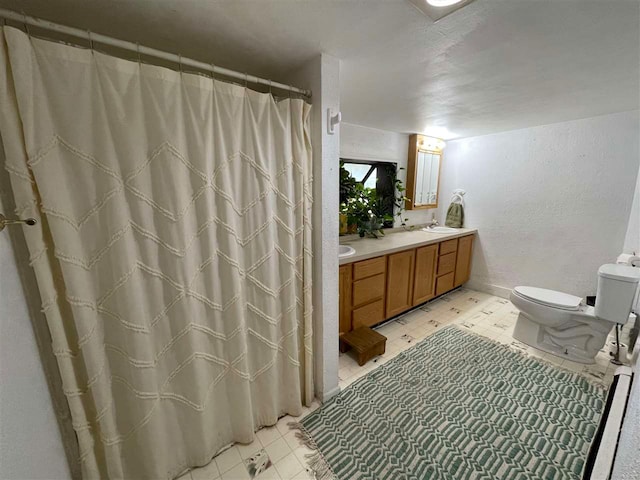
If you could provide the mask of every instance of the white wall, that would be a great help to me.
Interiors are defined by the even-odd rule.
[[[334,135],[328,135],[326,127],[327,109],[340,110],[339,85],[340,64],[339,60],[323,53],[309,62],[298,71],[292,73],[290,83],[311,90],[313,107],[312,116],[313,170],[314,180],[313,230],[314,278],[313,292],[314,312],[314,344],[315,382],[316,396],[323,401],[339,393],[338,378],[338,240],[339,224],[338,219],[339,197],[339,158],[340,128],[338,127]]]
[[[624,244],[624,253],[640,255],[640,169],[638,170],[635,192],[631,212],[629,218],[628,226]]]
[[[71,475],[40,358],[23,289],[14,251],[10,242],[9,231],[0,232],[0,479],[68,479]],[[7,202],[0,196],[0,212],[12,215],[12,209],[6,208]],[[46,321],[42,315],[37,320]],[[0,157],[0,165],[5,161]]]
[[[382,161],[396,163],[398,167],[405,169],[398,172],[398,177],[406,186],[406,181],[408,154],[409,135],[346,123],[341,123],[340,157],[348,159]],[[405,210],[401,218],[408,218],[407,225],[424,224],[430,220],[436,210],[423,210],[409,211]],[[401,221],[396,218],[394,222],[395,227],[400,226]],[[439,197],[441,201],[450,196],[446,195]]]
[[[622,251],[639,167],[639,111],[633,111],[447,142],[440,186],[445,193],[457,188],[466,190],[465,226],[479,228],[479,236],[475,246],[470,286],[503,295],[515,285],[531,285],[560,290],[581,296],[595,294],[597,268],[604,263],[613,262]],[[445,200],[439,209],[439,218],[444,220],[447,204]]]

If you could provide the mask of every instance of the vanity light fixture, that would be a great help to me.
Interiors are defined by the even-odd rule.
[[[435,7],[447,7],[459,3],[464,0],[426,0],[428,4],[429,4]]]

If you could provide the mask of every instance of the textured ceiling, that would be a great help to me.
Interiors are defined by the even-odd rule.
[[[478,0],[435,23],[417,10],[408,0],[119,0],[0,0],[2,7],[176,53],[253,74],[286,81],[288,73],[322,51],[342,59],[341,98],[344,121],[400,132],[422,132],[461,137],[502,131],[640,108],[640,0]]]

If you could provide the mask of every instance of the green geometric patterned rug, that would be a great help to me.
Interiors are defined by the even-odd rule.
[[[606,392],[579,375],[559,369],[513,351],[506,346],[451,326],[440,331],[363,377],[297,424],[300,438],[316,452],[309,458],[318,479],[335,478],[340,480],[463,479],[537,479],[551,480],[580,479],[589,447],[605,404]]]

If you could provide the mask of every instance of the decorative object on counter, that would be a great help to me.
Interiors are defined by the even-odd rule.
[[[349,232],[349,228],[347,216],[345,213],[340,213],[339,216],[339,235],[346,235],[351,232]]]
[[[341,214],[346,216],[346,233],[358,233],[361,237],[368,236],[375,238],[385,235],[382,230],[383,222],[376,214],[380,209],[379,200],[374,189],[365,188],[362,184],[356,183],[351,196],[345,202],[341,204]]]
[[[376,238],[384,235],[383,228],[393,227],[394,216],[401,220],[401,226],[406,228],[407,218],[402,218],[404,204],[406,200],[404,196],[405,188],[402,181],[398,179],[395,164],[389,164],[386,178],[391,180],[387,185],[377,182],[376,188],[365,187],[363,183],[354,179],[341,161],[340,166],[340,234],[357,233],[362,237],[366,236]]]
[[[450,205],[447,212],[445,224],[447,227],[458,228],[462,228],[464,223],[464,201],[463,197],[466,192],[460,189],[456,189],[453,193]]]
[[[383,230],[384,220],[369,212],[369,217],[365,219],[360,220],[357,225],[357,231],[360,237],[380,238],[378,237],[386,235]]]

